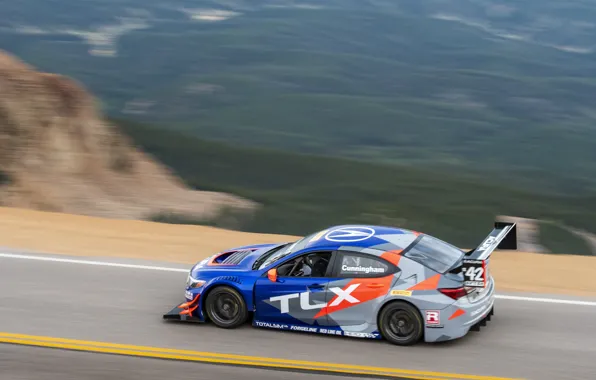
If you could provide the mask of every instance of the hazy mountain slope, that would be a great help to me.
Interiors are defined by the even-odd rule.
[[[531,178],[529,185],[558,180],[566,191],[594,189],[593,173],[596,169],[596,113],[593,108],[596,86],[595,31],[596,1],[561,1],[416,0],[248,1],[109,1],[91,0],[75,3],[58,0],[26,0],[0,4],[0,44],[48,70],[74,75],[98,94],[111,115],[158,121],[196,132],[198,136],[225,139],[233,142],[384,161],[505,172],[511,178]]]

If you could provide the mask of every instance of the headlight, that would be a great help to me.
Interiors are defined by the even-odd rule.
[[[206,281],[202,280],[196,280],[192,278],[190,274],[189,273],[187,280],[186,286],[192,288],[196,288],[200,287],[204,285]]]
[[[201,280],[199,280],[194,282],[189,286],[192,288],[198,288],[204,285],[205,281]]]

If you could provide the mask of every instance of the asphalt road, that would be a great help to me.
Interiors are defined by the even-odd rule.
[[[278,380],[336,380],[341,378],[334,376],[307,373],[283,372],[260,369],[246,368],[163,360],[150,359],[126,356],[66,351],[42,348],[5,345],[0,345],[0,379],[5,380],[46,380],[50,379],[71,380],[164,380],[182,379],[203,380],[237,380],[241,379]],[[358,380],[358,377],[350,377],[350,379]]]
[[[584,305],[532,302],[520,300],[497,299],[494,319],[480,333],[472,333],[461,340],[434,345],[426,344],[406,348],[396,347],[384,342],[258,329],[249,326],[235,330],[224,330],[208,325],[169,323],[162,320],[162,315],[182,300],[186,265],[107,259],[102,261],[163,266],[182,271],[152,270],[145,268],[99,266],[75,263],[28,260],[0,256],[0,331],[14,333],[150,346],[280,358],[354,364],[405,369],[533,379],[593,379],[596,375],[596,304]],[[250,370],[184,362],[178,369],[190,365],[209,367],[214,379],[219,370],[233,378],[251,378]],[[22,358],[28,350],[44,350],[40,348],[19,348],[0,344],[0,357]],[[19,364],[1,365],[0,375],[16,373]],[[49,353],[43,355],[75,355],[79,357],[98,354],[84,354],[65,351],[61,354]],[[116,359],[124,366],[132,366],[135,358]],[[166,371],[171,364],[155,359],[160,370]],[[94,366],[101,369],[102,359],[96,359]],[[99,258],[79,258],[75,260],[99,260]],[[122,379],[142,377],[132,374]]]

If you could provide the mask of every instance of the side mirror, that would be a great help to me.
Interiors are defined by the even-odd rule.
[[[269,280],[273,282],[277,282],[277,270],[276,268],[272,268],[267,272],[267,276]]]

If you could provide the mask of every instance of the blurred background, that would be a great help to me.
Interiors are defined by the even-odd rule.
[[[332,224],[347,223],[386,224],[421,230],[466,247],[478,243],[496,216],[518,218],[524,251],[595,255],[596,212],[595,41],[596,3],[584,1],[526,0],[330,0],[326,1],[278,0],[160,0],[23,0],[0,2],[0,46],[8,56],[0,70],[0,128],[3,154],[0,169],[1,204],[109,216],[108,209],[125,198],[128,164],[137,162],[137,172],[158,170],[132,158],[139,150],[147,153],[177,181],[176,187],[235,197],[217,212],[191,211],[198,202],[181,197],[168,201],[171,207],[148,207],[132,217],[171,223],[205,224],[245,231],[303,235]],[[112,162],[110,175],[80,165],[86,177],[65,174],[84,155],[129,158]],[[13,59],[22,61],[37,71],[58,74],[75,82],[30,81]],[[50,146],[45,139],[36,146],[31,142],[48,124],[63,130]],[[50,177],[41,157],[59,157],[66,163],[60,170],[53,163]],[[41,178],[55,185],[53,190],[30,195]],[[99,111],[97,116],[81,110],[93,103]],[[143,182],[143,191],[162,185]],[[142,198],[141,192],[130,195],[129,203]],[[202,197],[202,205],[221,201]],[[77,111],[60,111],[56,103]],[[88,138],[76,141],[77,132]]]

